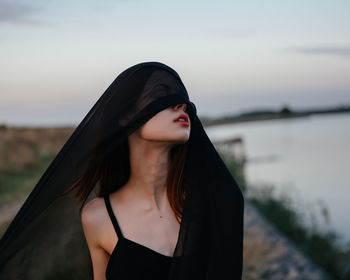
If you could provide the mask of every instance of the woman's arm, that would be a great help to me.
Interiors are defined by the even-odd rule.
[[[98,209],[98,202],[95,198],[89,202],[83,207],[81,215],[81,219],[85,237],[87,242],[90,253],[91,258],[93,267],[93,272],[94,280],[105,280],[105,273],[106,269],[109,259],[109,254],[101,247],[100,243],[99,238],[102,234],[99,234],[99,229],[103,228],[101,224],[101,217],[99,217],[101,211],[99,211],[101,208]]]

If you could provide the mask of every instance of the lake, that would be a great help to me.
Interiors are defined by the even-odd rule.
[[[338,114],[327,114],[313,115],[308,117],[238,123],[213,126],[205,128],[210,140],[223,139],[239,136],[243,138],[244,146],[244,152],[247,158],[245,169],[245,175],[248,184],[258,186],[262,184],[268,184],[276,187],[276,195],[286,191],[294,200],[296,209],[303,213],[306,222],[310,225],[314,214],[321,231],[326,229],[327,225],[341,235],[341,242],[350,241],[350,185],[349,181],[350,173],[350,113],[340,113]],[[323,205],[328,210],[326,215],[322,214]],[[328,224],[326,218],[328,214],[329,219]]]

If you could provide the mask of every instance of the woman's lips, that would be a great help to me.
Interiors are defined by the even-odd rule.
[[[180,120],[176,121],[175,122],[180,124],[184,126],[189,126],[189,122]]]
[[[189,126],[189,119],[187,115],[185,114],[181,114],[173,121],[176,122],[184,126]]]

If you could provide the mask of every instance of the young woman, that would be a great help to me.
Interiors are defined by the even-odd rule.
[[[114,80],[86,115],[41,177],[0,241],[0,279],[103,279],[130,280],[135,279],[196,280],[241,279],[243,254],[243,218],[244,200],[242,192],[206,134],[196,110],[178,73],[170,67],[160,62],[142,62],[126,69]]]
[[[125,164],[130,164],[130,176],[128,180],[122,187],[106,196],[93,199],[84,206],[82,213],[82,222],[93,265],[94,280],[111,279],[167,279],[172,258],[177,243],[180,224],[171,205],[174,205],[174,201],[169,201],[167,189],[167,174],[173,158],[171,154],[173,147],[187,142],[190,136],[190,119],[186,111],[187,104],[177,104],[159,112],[128,137],[129,159]]]

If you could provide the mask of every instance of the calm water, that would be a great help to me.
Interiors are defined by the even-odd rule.
[[[328,225],[340,234],[343,241],[350,241],[350,121],[350,114],[335,114],[315,115],[310,117],[281,120],[274,120],[216,126],[205,129],[211,140],[242,136],[244,143],[244,151],[248,159],[245,172],[248,184],[257,185],[262,183],[276,186],[276,195],[287,191],[296,203],[295,207],[302,213],[307,223],[311,224],[312,213],[316,214],[316,220],[321,230],[327,227],[326,219],[321,213],[322,205],[326,207],[328,211],[329,221]]]

